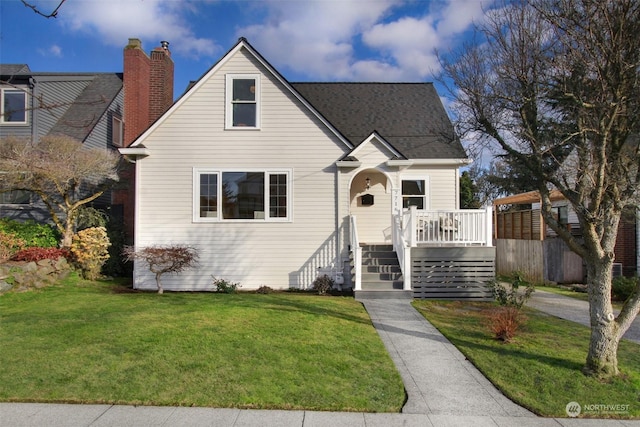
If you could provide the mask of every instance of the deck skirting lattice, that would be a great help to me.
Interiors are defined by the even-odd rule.
[[[431,299],[491,301],[493,296],[488,283],[495,278],[495,247],[426,247],[424,248],[411,248],[411,273],[413,294],[414,298]]]

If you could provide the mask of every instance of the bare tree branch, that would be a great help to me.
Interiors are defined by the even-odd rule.
[[[58,13],[58,11],[63,4],[67,0],[61,0],[57,7],[50,14],[46,14],[38,10],[36,6],[29,3],[25,0],[21,0],[23,4],[27,7],[31,9],[37,14],[42,16],[48,19],[49,18],[56,18]]]

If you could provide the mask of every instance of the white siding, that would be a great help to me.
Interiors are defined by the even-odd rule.
[[[155,244],[183,243],[196,247],[200,255],[199,266],[178,275],[168,275],[162,281],[167,289],[182,290],[211,289],[212,276],[240,283],[245,290],[265,285],[275,288],[308,287],[316,276],[318,268],[333,263],[341,250],[336,229],[338,222],[335,199],[337,193],[335,161],[345,154],[346,147],[331,134],[249,55],[242,51],[230,59],[194,93],[167,117],[143,142],[152,154],[138,163],[139,191],[136,245],[140,247]],[[196,223],[192,221],[192,184],[193,168],[248,169],[290,169],[292,173],[292,221],[281,223],[259,222],[236,222]],[[261,88],[261,130],[225,130],[225,73],[262,73]],[[139,263],[135,270],[136,287],[155,288],[153,276]]]

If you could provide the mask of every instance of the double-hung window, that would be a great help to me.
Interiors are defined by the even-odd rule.
[[[0,110],[0,124],[10,124],[14,125],[27,124],[27,95],[24,91],[16,89],[1,89]]]
[[[415,206],[421,210],[428,209],[429,207],[427,190],[428,180],[424,179],[402,179],[402,196],[403,208],[410,208],[411,206]]]
[[[255,74],[228,74],[226,77],[226,90],[225,125],[227,129],[256,129],[260,128],[260,75]]]
[[[247,171],[225,171],[205,169],[194,169],[194,222],[203,222],[229,220],[262,221],[288,221],[291,217],[291,172],[287,170]]]

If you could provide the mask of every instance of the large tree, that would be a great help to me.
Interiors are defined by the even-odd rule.
[[[452,83],[457,104],[457,125],[462,134],[478,136],[478,141],[491,144],[505,157],[528,174],[531,184],[541,193],[543,214],[547,224],[586,262],[591,329],[591,337],[585,368],[586,373],[603,377],[618,375],[617,350],[619,341],[640,310],[640,288],[627,300],[618,316],[613,315],[611,300],[612,265],[618,226],[623,208],[628,205],[636,205],[640,180],[639,156],[640,142],[640,3],[636,0],[532,0],[527,2],[506,2],[487,14],[487,20],[478,26],[477,41],[457,54],[443,57],[444,77]],[[583,234],[579,240],[559,224],[553,214],[549,195],[552,188],[558,189],[571,204],[578,218]]]
[[[36,144],[27,139],[12,137],[3,138],[0,142],[0,191],[26,191],[36,194],[41,199],[62,236],[61,247],[70,247],[80,209],[100,197],[118,178],[117,171],[120,157],[113,152],[103,149],[91,149],[84,147],[81,142],[66,136],[45,136]]]

